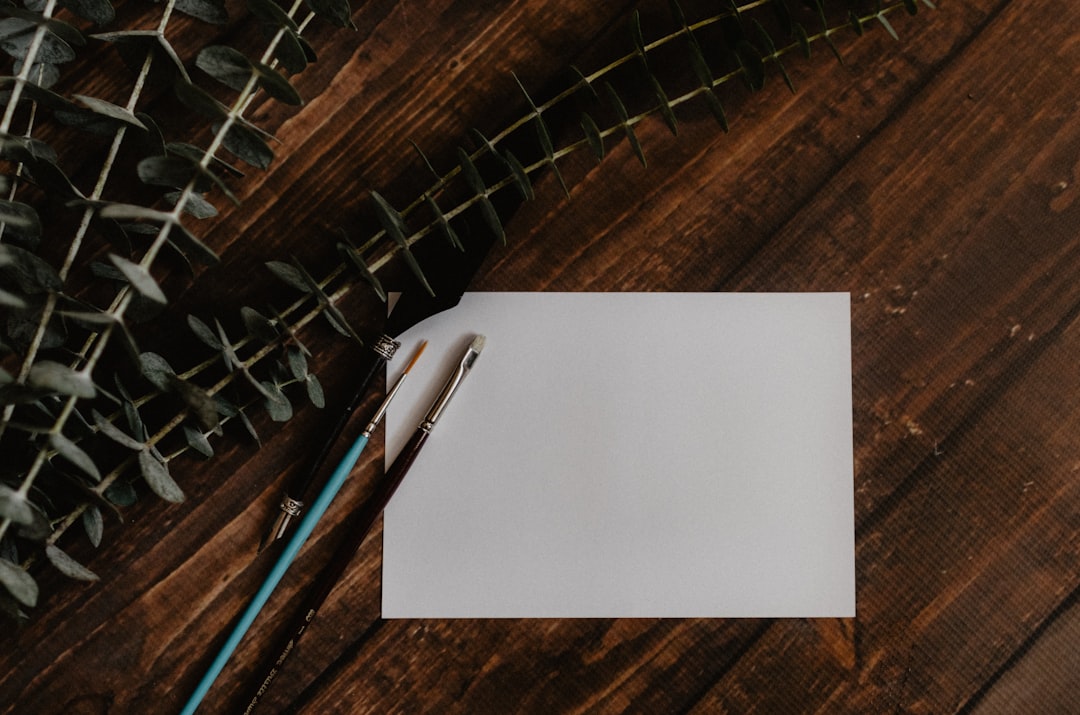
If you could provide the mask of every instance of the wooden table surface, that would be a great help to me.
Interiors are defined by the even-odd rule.
[[[678,137],[654,116],[635,127],[649,165],[643,168],[626,141],[611,142],[601,163],[582,150],[561,165],[569,200],[549,171],[506,225],[507,246],[495,245],[472,286],[484,290],[635,291],[849,291],[852,297],[856,619],[381,620],[379,531],[368,541],[267,697],[267,713],[1075,713],[1080,670],[1080,193],[1080,3],[1051,0],[940,0],[938,10],[890,14],[899,42],[875,25],[833,36],[846,61],[841,66],[823,46],[785,63],[797,93],[789,92],[771,64],[761,92],[730,81],[722,91],[731,131],[725,134],[702,105],[677,107]],[[354,7],[355,33],[317,21],[306,31],[319,60],[294,80],[307,103],[292,109],[258,97],[249,115],[280,138],[273,165],[234,182],[241,203],[206,225],[204,240],[223,256],[193,284],[178,274],[165,282],[179,323],[188,312],[237,324],[238,306],[289,302],[293,296],[260,265],[295,256],[322,273],[335,265],[338,227],[361,234],[373,223],[369,189],[401,207],[432,183],[409,141],[445,171],[475,127],[489,137],[528,110],[511,72],[539,103],[573,81],[570,65],[590,71],[631,50],[632,2],[373,0]],[[13,714],[176,713],[197,681],[226,628],[271,566],[255,552],[284,484],[302,468],[340,407],[362,354],[319,322],[303,334],[328,397],[325,410],[302,406],[285,426],[257,416],[262,448],[230,429],[209,461],[185,457],[172,468],[188,499],[176,505],[147,497],[109,523],[99,549],[74,532],[61,545],[102,578],[87,585],[35,566],[43,594],[26,627],[0,635],[0,711]],[[204,703],[205,712],[235,712],[265,647],[275,640],[304,583],[333,550],[345,514],[363,502],[381,471],[381,430],[368,454]],[[184,20],[173,42],[184,57],[209,41],[243,42],[239,19],[221,28]],[[341,307],[358,327],[376,326],[382,305],[373,296],[352,294]],[[641,4],[646,42],[672,29],[665,3]],[[171,348],[174,362],[194,365],[207,355],[190,341]],[[691,21],[709,10],[688,0],[684,8]],[[128,14],[154,11],[148,3],[126,3]]]

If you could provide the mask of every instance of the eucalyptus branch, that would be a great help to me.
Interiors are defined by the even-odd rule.
[[[110,322],[100,333],[91,334],[75,365],[82,365],[74,370],[75,379],[92,386],[92,375],[116,326],[121,323],[137,288],[140,292],[153,294],[155,289],[161,293],[154,283],[151,289],[145,282],[153,283],[149,270],[159,252],[169,239],[173,227],[181,224],[181,215],[194,194],[201,177],[200,172],[206,172],[225,140],[226,134],[239,120],[259,86],[259,75],[254,68],[198,164],[198,171],[194,172],[177,199],[171,212],[162,215],[166,219],[138,264],[120,264],[130,269],[125,274],[131,282],[122,288],[105,314]],[[81,395],[72,394],[65,401],[61,410],[46,433],[48,439],[38,447],[29,468],[23,476],[16,494],[19,499],[25,500],[47,458],[58,450],[63,430]],[[272,60],[272,55],[284,32],[283,27],[272,37],[262,57],[263,65]],[[162,33],[176,0],[169,0],[158,30]],[[0,540],[5,535],[13,520],[5,517],[0,523]],[[52,291],[47,298],[50,315],[56,301],[56,293]],[[288,14],[290,18],[300,9],[303,0],[297,0]],[[44,33],[44,26],[39,26],[34,40],[39,46]],[[14,110],[11,102],[5,115],[5,124],[9,124],[9,116]],[[43,319],[38,332],[43,332],[49,321]],[[81,396],[90,396],[96,392],[92,388]],[[121,133],[113,145],[117,148],[122,137]],[[5,422],[10,421],[10,414],[5,410]],[[30,62],[26,62],[22,74],[26,73]],[[87,215],[83,223],[87,225],[91,216]],[[49,0],[50,13],[55,0]],[[71,261],[66,259],[65,267],[70,267]],[[148,61],[143,70],[149,71]],[[73,244],[73,250],[77,250],[76,240]],[[103,179],[98,186],[104,188]]]
[[[106,418],[96,415],[92,430],[134,450],[104,475],[97,474],[88,491],[98,499],[108,499],[110,488],[136,465],[151,488],[164,498],[179,501],[184,495],[168,475],[168,465],[187,452],[208,446],[215,429],[200,424],[197,438],[162,455],[170,436],[182,429],[190,437],[201,410],[242,377],[260,394],[232,412],[220,406],[215,413],[214,428],[239,416],[254,434],[244,411],[260,401],[271,410],[283,387],[300,382],[309,382],[305,364],[291,379],[276,377],[261,384],[251,373],[277,355],[294,358],[296,334],[322,315],[341,331],[354,335],[335,306],[365,280],[379,288],[377,278],[395,258],[403,256],[420,279],[426,282],[409,249],[432,233],[442,231],[479,205],[488,224],[499,235],[503,230],[488,198],[512,185],[530,199],[532,176],[550,168],[562,182],[559,166],[578,149],[590,148],[602,161],[605,141],[624,133],[641,162],[646,161],[633,129],[649,117],[660,116],[675,131],[674,109],[695,100],[707,101],[726,132],[728,127],[714,90],[736,78],[745,79],[753,90],[765,84],[765,65],[775,66],[791,87],[781,58],[800,49],[808,55],[811,44],[824,43],[839,57],[830,37],[850,27],[862,35],[863,25],[876,21],[895,37],[887,16],[902,7],[914,14],[916,0],[878,1],[873,12],[849,13],[845,22],[827,22],[820,0],[813,0],[822,29],[812,34],[799,26],[791,42],[778,49],[759,22],[749,20],[761,34],[731,52],[738,66],[714,77],[697,46],[695,33],[725,21],[743,23],[742,14],[771,5],[784,6],[783,0],[753,0],[725,8],[689,25],[675,5],[678,29],[646,44],[635,14],[633,51],[603,66],[545,102],[536,105],[518,82],[531,110],[487,140],[481,135],[478,149],[459,152],[459,163],[447,172],[434,172],[436,181],[399,213],[372,191],[382,227],[357,248],[347,247],[346,258],[318,281],[297,265],[285,280],[304,293],[272,318],[259,318],[275,332],[272,336],[255,332],[232,342],[220,327],[208,340],[221,352],[179,374],[169,373],[168,383],[133,400],[124,392],[123,407]],[[292,96],[275,71],[274,49],[287,35],[293,43],[313,17],[311,13],[298,25],[292,20],[304,0],[297,0],[288,12],[259,5],[270,0],[248,0],[253,12],[270,14],[279,25],[259,62],[249,62],[226,48],[202,52],[196,65],[239,92],[231,107],[222,106],[210,145],[196,157],[165,157],[159,164],[188,166],[190,174],[167,212],[113,204],[97,212],[100,217],[143,219],[160,224],[139,263],[115,262],[128,280],[102,315],[105,327],[89,336],[70,367],[71,376],[93,389],[93,375],[116,328],[124,329],[124,318],[135,296],[161,294],[150,273],[161,248],[178,234],[188,235],[181,218],[209,180],[232,198],[225,185],[212,174],[221,147],[237,152],[226,144],[231,129],[248,130],[242,117],[261,88],[277,98]],[[548,133],[544,117],[583,90],[603,83],[615,119],[602,129],[588,114],[581,119],[584,136],[555,149]],[[78,389],[67,397],[38,445],[17,493],[24,500],[45,463],[57,452],[71,461],[63,430],[87,391]],[[690,63],[699,85],[668,99],[648,64],[656,51],[683,39],[691,50]],[[641,110],[628,111],[609,81],[616,69],[638,62],[658,103]],[[138,409],[174,388],[176,382],[198,395],[181,398],[185,404],[151,432],[141,422]],[[510,136],[532,123],[537,126],[539,158],[522,165],[503,148]],[[84,214],[75,243],[80,242],[102,197],[109,170],[125,134],[117,131],[111,151]],[[94,503],[88,500],[53,523],[45,554]],[[488,154],[505,163],[508,173],[485,185],[473,165]],[[228,372],[204,390],[193,383],[225,356]],[[436,217],[413,231],[405,225],[425,205]],[[443,212],[435,199],[450,201],[451,189],[460,178],[467,192],[454,194],[455,206]],[[39,349],[35,344],[16,380],[24,381]],[[340,7],[330,7],[333,22],[348,23],[347,3],[342,17]],[[38,323],[34,339],[39,345],[49,323],[47,316]],[[6,406],[0,424],[0,437],[10,421],[13,409]],[[55,311],[59,293],[51,292],[46,303],[49,316]],[[132,424],[133,438],[117,426],[125,414]],[[242,85],[229,84],[245,66],[250,71]],[[163,34],[175,0],[169,0],[159,31]],[[6,517],[0,524],[1,540],[13,522]],[[132,113],[139,97],[136,89],[125,109]],[[75,259],[76,245],[62,272],[64,277]],[[214,100],[199,100],[214,113]],[[5,114],[13,113],[14,98]],[[1,125],[6,134],[11,120]],[[27,60],[20,74],[33,64]]]

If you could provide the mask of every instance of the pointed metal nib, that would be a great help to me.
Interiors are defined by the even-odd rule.
[[[271,528],[264,537],[259,546],[257,553],[264,551],[269,545],[283,537],[287,531],[292,518],[301,515],[304,503],[285,495],[279,507],[280,510]]]

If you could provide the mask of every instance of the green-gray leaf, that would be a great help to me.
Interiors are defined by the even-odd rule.
[[[201,387],[172,375],[166,378],[170,388],[181,400],[187,406],[195,420],[204,429],[210,431],[217,429],[219,422],[219,415],[214,401],[211,395]]]
[[[49,439],[49,444],[62,457],[97,482],[101,481],[101,474],[97,467],[87,453],[65,436],[59,433],[51,433]]]
[[[220,45],[211,45],[203,49],[196,58],[196,66],[220,82],[237,91],[243,91],[256,73],[254,66],[242,53],[233,48]]]
[[[94,113],[115,121],[147,131],[147,126],[130,111],[117,105],[89,96],[78,94],[72,95]]]
[[[36,582],[24,569],[4,558],[0,558],[0,581],[12,596],[25,606],[32,607],[36,605],[39,592]]]
[[[99,547],[101,543],[103,535],[104,525],[103,517],[100,509],[94,505],[89,505],[84,511],[81,518],[83,526],[88,538],[93,546]]]
[[[116,254],[109,254],[110,260],[124,275],[135,290],[149,299],[162,304],[167,303],[167,298],[156,281],[144,267]]]
[[[115,11],[109,0],[60,0],[60,4],[78,16],[99,25],[108,25],[115,17]]]
[[[305,0],[306,4],[311,8],[314,13],[340,27],[356,29],[351,19],[351,9],[348,0]]]
[[[240,311],[242,320],[248,333],[253,337],[264,343],[268,344],[276,341],[279,336],[278,331],[270,320],[254,309],[247,306],[243,306]]]
[[[314,374],[309,373],[305,379],[305,383],[309,399],[315,407],[320,408],[325,407],[325,396],[321,384]]]
[[[198,318],[189,314],[187,320],[189,326],[198,339],[211,348],[218,351],[222,349],[222,344],[211,328]]]
[[[251,63],[258,76],[258,82],[260,87],[275,99],[289,105],[298,106],[303,104],[303,99],[287,79],[281,74],[272,68],[262,63]]]
[[[187,444],[194,451],[207,458],[213,457],[214,453],[212,446],[206,436],[203,432],[188,425],[183,425],[183,430]]]
[[[272,420],[276,422],[284,422],[290,420],[293,414],[293,409],[291,404],[287,397],[278,385],[267,381],[262,381],[262,385],[269,395],[264,401],[264,405]]]
[[[183,492],[170,475],[166,464],[158,459],[148,450],[144,450],[139,453],[138,459],[141,473],[151,490],[161,498],[172,503],[178,503],[183,502],[185,498]]]
[[[176,9],[183,13],[212,24],[222,25],[228,22],[228,15],[223,0],[176,0],[175,5]]]
[[[225,135],[222,143],[226,149],[243,161],[257,168],[266,170],[274,158],[274,152],[268,144],[259,134],[248,127],[238,124],[233,124]]]
[[[34,208],[24,203],[14,201],[0,200],[0,222],[5,226],[4,235],[26,241],[36,246],[42,231],[42,226],[39,216]]]
[[[0,273],[10,278],[22,292],[30,295],[61,290],[63,283],[55,269],[48,263],[36,255],[24,249],[5,243],[0,243]]]
[[[117,443],[129,449],[136,451],[142,450],[145,446],[142,442],[130,436],[124,432],[96,410],[92,410],[92,416],[94,423],[102,434]]]
[[[251,13],[263,21],[269,23],[277,27],[283,27],[295,31],[299,28],[291,16],[272,0],[246,0],[246,4]]]
[[[96,581],[100,578],[93,572],[86,568],[53,544],[46,545],[45,553],[48,559],[56,569],[66,576],[77,580],[90,581]]]
[[[399,248],[403,258],[410,269],[430,295],[434,296],[434,292],[415,257],[412,253],[405,235],[405,225],[400,213],[395,209],[377,192],[373,190],[371,196],[375,204],[377,218],[387,234],[392,238]]]
[[[33,387],[54,392],[86,399],[93,399],[97,393],[91,377],[84,372],[74,370],[66,365],[51,361],[42,360],[33,365],[27,377],[27,383]]]
[[[24,496],[4,484],[0,484],[0,518],[8,519],[17,524],[31,525],[34,521],[34,513]]]
[[[155,387],[164,392],[169,390],[171,386],[171,379],[175,378],[176,374],[165,358],[155,352],[143,352],[139,357],[141,374]]]
[[[298,269],[287,263],[279,261],[269,261],[264,264],[275,276],[290,286],[304,293],[310,293],[312,289],[306,282]]]
[[[308,374],[308,365],[307,360],[302,350],[295,346],[289,346],[286,352],[287,360],[290,372],[295,379],[300,380],[305,379]]]

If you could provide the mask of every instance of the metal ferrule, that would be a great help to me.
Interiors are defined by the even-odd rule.
[[[434,402],[418,428],[423,431],[430,432],[439,419],[445,408],[468,373],[480,353],[470,347],[463,357]]]
[[[390,403],[401,387],[408,373],[402,373],[377,409],[371,420],[367,425],[361,434],[369,439],[385,415]]]
[[[287,529],[293,517],[299,516],[302,512],[304,503],[301,501],[285,495],[279,506],[279,512],[271,531],[272,536],[271,541],[276,540],[282,537]]]
[[[401,343],[384,334],[380,336],[372,347],[372,350],[381,357],[388,361],[392,360]]]

